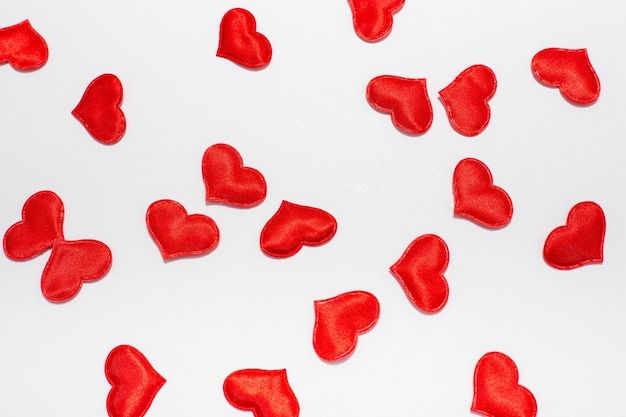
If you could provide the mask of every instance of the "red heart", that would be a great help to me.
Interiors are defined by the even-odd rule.
[[[81,288],[83,282],[93,281],[102,278],[111,267],[112,259],[111,251],[104,243],[94,240],[78,240],[74,241],[56,240],[53,245],[50,257],[45,266],[41,280],[41,289],[45,298],[53,302],[62,302],[73,298]]]
[[[425,312],[432,313],[440,311],[446,304],[449,292],[448,284],[444,274],[449,261],[449,252],[446,243],[438,235],[428,234],[419,237],[412,241],[398,261],[390,267],[390,271],[400,283],[410,301],[419,309]]]
[[[169,259],[186,256],[204,254],[209,252],[215,248],[219,240],[219,231],[216,224],[210,217],[200,214],[188,215],[184,207],[174,200],[159,200],[150,205],[146,214],[146,221],[148,230],[158,247],[164,259]]]
[[[426,88],[426,79],[412,79],[386,75],[376,77],[369,82],[366,90],[367,100],[375,109],[385,113],[390,113],[394,125],[399,129],[412,134],[421,134],[426,132],[432,124],[433,112]]]
[[[453,176],[454,210],[455,215],[465,217],[477,223],[490,228],[502,227],[511,221],[513,213],[513,206],[509,195],[501,188],[493,185],[492,175],[488,167],[481,161],[471,158],[467,158],[460,161],[455,168]]]
[[[461,134],[467,136],[475,136],[482,132],[490,121],[490,107],[487,102],[494,96],[497,85],[495,74],[489,67],[482,65],[474,65],[464,70],[446,87],[439,92],[445,106],[452,127]]]
[[[537,405],[533,394],[526,388],[518,384],[519,379],[517,367],[511,358],[501,352],[491,352],[484,355],[477,363],[474,376],[474,396],[471,411],[483,414],[490,417],[535,417],[537,412]]]
[[[565,270],[572,269],[590,263],[601,263],[603,259],[603,248],[606,223],[604,213],[601,207],[593,202],[587,201],[576,204],[569,212],[565,225],[558,227],[551,232],[546,239],[543,250],[543,255],[546,262],[555,268]]]
[[[109,416],[114,417],[141,417],[145,415],[157,393],[166,381],[160,374],[156,372],[144,355],[134,347],[127,345],[119,345],[109,353],[105,363],[105,377],[112,387],[107,397],[106,405]]]
[[[296,254],[304,245],[313,246],[319,246],[329,241],[335,235],[337,228],[337,223],[334,217],[325,211],[317,208],[299,205],[284,201],[275,214],[265,225],[260,235],[260,245],[263,252],[271,257],[284,258]]]
[[[245,67],[252,68],[261,68],[268,65],[272,56],[272,49],[269,40],[263,35],[256,31],[256,21],[253,15],[249,11],[239,8],[234,8],[225,13],[220,24],[220,35],[218,49],[216,55],[230,60]]]
[[[203,155],[202,164],[202,171],[206,194],[206,202],[213,201],[241,207],[251,207],[259,204],[265,199],[267,191],[266,183],[262,174],[255,169],[243,166],[243,161],[238,151],[231,146],[224,144],[215,144],[208,148]]]
[[[48,48],[47,44],[41,35],[35,31],[27,19],[22,22],[12,26],[0,29],[0,63],[4,63],[8,62],[14,68],[20,70],[34,70],[44,65],[48,59]]]
[[[315,320],[313,335],[313,345],[316,352],[321,358],[327,361],[335,361],[345,357],[352,353],[356,347],[358,335],[370,330],[378,321],[380,309],[378,300],[373,294],[362,291],[352,291],[324,300],[314,300]]]
[[[23,206],[22,213],[22,220],[14,224],[6,231],[3,241],[3,246],[6,256],[13,260],[24,260],[29,259],[52,247],[55,240],[63,239],[63,229],[64,209],[63,202],[53,191],[41,191],[29,197]]]
[[[239,409],[251,411],[255,417],[298,417],[300,408],[298,401],[289,384],[285,369],[278,370],[245,369],[234,372],[227,376],[223,385],[224,396],[230,404]]]
[[[348,0],[352,12],[354,29],[359,37],[366,41],[373,42],[381,39],[388,35],[392,28],[393,22],[393,14],[399,10],[404,4],[404,0]]]
[[[95,79],[89,84],[77,106],[72,110],[72,114],[77,118],[94,138],[104,144],[115,144],[123,137],[126,127],[126,119],[120,107],[123,95],[123,88],[119,79],[114,74],[103,74]]]
[[[531,67],[535,76],[540,82],[549,86],[558,87],[565,98],[575,103],[582,104],[591,104],[598,99],[600,92],[600,82],[594,69],[591,64],[586,49],[574,49],[548,48],[537,53],[532,60]]]

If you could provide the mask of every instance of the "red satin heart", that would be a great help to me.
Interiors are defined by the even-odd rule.
[[[224,396],[230,404],[239,409],[251,411],[255,417],[298,417],[300,408],[298,401],[289,384],[285,369],[278,370],[245,369],[234,372],[227,376],[223,385]]]
[[[586,201],[577,204],[569,211],[565,225],[558,227],[551,232],[546,239],[543,250],[543,255],[546,262],[555,268],[565,270],[576,268],[591,263],[603,263],[603,249],[606,223],[604,213],[601,207],[594,202]]]
[[[89,84],[77,106],[72,110],[72,114],[78,119],[92,136],[101,143],[108,144],[114,144],[121,140],[125,132],[126,126],[126,120],[124,114],[120,108],[123,96],[123,88],[119,79],[114,74],[103,74],[95,79]]]
[[[110,269],[112,262],[112,255],[108,246],[97,240],[78,240],[74,241],[56,240],[53,245],[51,255],[45,266],[41,280],[41,289],[45,298],[53,302],[62,302],[70,300],[79,292],[83,282],[93,281],[102,278]]]
[[[367,100],[376,110],[390,114],[394,125],[399,129],[411,134],[423,134],[430,128],[433,118],[433,112],[426,88],[426,79],[411,79],[388,75],[377,76],[369,82],[366,91]]]
[[[518,384],[518,370],[512,359],[500,352],[491,352],[484,355],[477,363],[474,376],[474,396],[471,411],[483,414],[489,417],[535,417],[537,412],[537,405],[534,396],[528,389]]]
[[[439,92],[444,104],[452,127],[458,132],[466,136],[475,136],[482,132],[489,123],[491,112],[488,102],[496,93],[497,81],[495,75],[489,67],[482,65],[474,65],[464,70],[446,87]]]
[[[22,220],[14,224],[6,231],[3,241],[3,246],[6,256],[13,260],[24,260],[29,259],[52,247],[55,240],[63,239],[63,229],[64,209],[63,202],[53,191],[41,191],[30,196],[22,207]]]
[[[558,87],[565,98],[575,103],[586,105],[594,102],[598,99],[600,92],[600,82],[594,69],[591,64],[586,49],[574,49],[548,48],[537,53],[532,59],[531,68],[538,81],[549,86]]]
[[[447,268],[449,260],[449,252],[445,241],[435,234],[425,234],[412,241],[397,262],[390,267],[390,271],[400,283],[410,301],[419,309],[428,313],[434,313],[440,311],[445,305],[448,299],[449,289],[444,273]]]
[[[347,0],[352,11],[354,28],[358,36],[364,40],[370,42],[378,41],[388,35],[392,28],[393,22],[393,14],[399,10],[404,4],[404,0]]]
[[[284,258],[296,254],[304,245],[311,246],[319,246],[329,241],[335,235],[337,228],[337,223],[334,217],[325,211],[317,208],[299,205],[283,201],[276,213],[265,225],[260,236],[260,245],[263,252],[271,257]]]
[[[213,250],[219,242],[219,231],[216,224],[210,217],[200,214],[188,215],[184,207],[174,200],[160,200],[151,204],[146,213],[146,221],[148,230],[160,251],[164,259],[171,259],[180,257],[204,254]]]
[[[17,70],[34,70],[44,65],[48,59],[48,47],[46,42],[42,36],[33,28],[28,20],[24,20],[18,24],[0,29],[0,63],[8,63]]]
[[[349,355],[355,350],[359,334],[365,333],[377,323],[380,311],[379,302],[373,294],[362,291],[353,291],[327,299],[314,301],[315,319],[313,334],[313,346],[316,353],[323,359],[327,361],[336,361]]]
[[[220,35],[218,49],[216,55],[230,60],[238,64],[248,68],[255,68],[259,69],[268,65],[272,56],[272,49],[269,40],[262,34],[256,31],[256,21],[253,15],[247,10],[240,8],[235,8],[228,11],[223,17],[220,26]]]
[[[109,417],[141,417],[145,415],[157,393],[166,381],[160,374],[156,372],[144,355],[134,347],[127,345],[119,345],[109,353],[105,363],[105,377],[112,387],[107,397],[106,405]]]
[[[488,167],[481,161],[471,158],[467,158],[460,161],[455,168],[453,176],[454,214],[460,216],[465,217],[485,227],[495,228],[504,226],[511,221],[513,213],[513,206],[509,195],[501,188],[493,185],[492,175]]]
[[[258,205],[265,199],[267,192],[266,182],[262,174],[254,168],[244,167],[242,158],[236,149],[226,144],[214,144],[205,151],[202,161],[202,173],[205,186],[207,202],[218,202],[240,207],[250,207]]]

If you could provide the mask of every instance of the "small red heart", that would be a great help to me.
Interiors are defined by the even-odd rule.
[[[458,132],[466,136],[475,136],[482,132],[489,122],[491,112],[488,102],[496,93],[497,81],[494,73],[489,67],[482,65],[475,65],[469,67],[462,72],[446,87],[439,92],[444,104],[452,127]]]
[[[598,99],[600,92],[600,82],[594,69],[591,64],[586,49],[547,48],[537,53],[532,59],[531,68],[537,80],[546,85],[559,88],[563,96],[572,102],[585,105],[593,103]]]
[[[377,76],[369,82],[366,91],[367,101],[378,111],[391,114],[393,124],[399,129],[411,134],[423,134],[430,128],[433,118],[433,112],[426,88],[426,79],[411,79],[388,75]]]
[[[551,232],[546,239],[543,250],[543,255],[546,262],[555,268],[565,270],[576,268],[591,263],[603,263],[603,249],[606,223],[604,213],[601,207],[594,202],[586,201],[577,204],[569,211],[565,225],[558,227]]]
[[[312,246],[319,246],[329,241],[335,235],[337,228],[337,223],[334,217],[325,211],[317,208],[299,205],[284,201],[275,214],[265,225],[260,235],[260,245],[263,252],[270,256],[280,258],[290,257],[298,252],[303,245]]]
[[[254,417],[298,417],[300,408],[298,401],[289,384],[285,369],[277,370],[249,369],[243,369],[234,372],[227,376],[223,385],[223,390],[225,397],[230,404],[236,408],[253,412]]]
[[[513,213],[513,206],[509,195],[501,188],[493,185],[492,175],[488,167],[481,161],[471,158],[467,158],[460,161],[455,168],[453,176],[454,214],[472,220],[481,225],[492,228],[503,227],[511,221]]]
[[[0,63],[4,63],[8,62],[14,68],[20,70],[34,70],[44,65],[48,59],[48,47],[46,42],[42,36],[36,32],[27,19],[22,22],[12,26],[0,29]]]
[[[123,96],[123,88],[119,79],[114,74],[103,74],[95,79],[89,84],[77,106],[72,110],[72,114],[78,119],[92,136],[101,143],[108,144],[114,144],[121,140],[125,132],[126,126],[126,120],[124,114],[120,108]]]
[[[63,229],[64,209],[63,202],[53,191],[41,191],[30,196],[22,207],[22,220],[14,224],[6,231],[3,241],[3,246],[6,256],[13,260],[24,260],[29,259],[52,247],[55,240],[63,239]]]
[[[471,411],[483,414],[489,417],[535,417],[537,412],[537,405],[533,394],[526,388],[519,384],[518,370],[512,359],[500,352],[490,352],[481,357],[476,366],[474,377],[474,396]]]
[[[174,258],[208,253],[215,248],[219,241],[219,231],[216,224],[210,217],[200,214],[188,215],[184,207],[174,200],[160,200],[151,204],[146,213],[146,221],[148,230],[158,247],[164,259],[170,259]]]
[[[354,351],[357,345],[358,335],[366,332],[372,328],[378,321],[380,309],[378,300],[373,294],[362,291],[353,291],[327,299],[314,301],[315,319],[313,334],[313,345],[316,352],[321,358],[327,361],[335,361],[346,357]]]
[[[113,349],[109,354],[105,362],[105,377],[112,387],[107,397],[106,405],[109,416],[114,417],[141,417],[145,415],[157,393],[166,381],[152,366],[143,354],[134,347],[127,345],[120,345]]]
[[[445,241],[435,234],[425,234],[412,241],[398,261],[390,267],[390,271],[400,283],[410,301],[419,309],[425,312],[432,313],[440,311],[446,304],[449,292],[448,284],[444,274],[449,262],[449,252]]]
[[[256,31],[256,21],[253,15],[247,10],[240,8],[234,8],[225,13],[220,24],[220,35],[218,49],[216,55],[230,60],[245,67],[252,68],[261,68],[268,65],[272,56],[272,49],[269,40],[262,34]]]
[[[358,36],[364,40],[370,42],[378,41],[388,35],[392,28],[393,22],[393,14],[397,12],[404,4],[404,0],[348,0],[350,7],[352,11],[354,28]]]
[[[206,201],[218,202],[241,207],[250,207],[258,205],[265,199],[267,191],[266,183],[262,174],[254,168],[244,167],[242,158],[236,149],[226,144],[216,144],[209,147],[204,153],[202,161],[202,172],[206,193]]]

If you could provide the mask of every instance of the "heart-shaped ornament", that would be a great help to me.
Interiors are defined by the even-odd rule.
[[[228,59],[242,66],[249,68],[259,69],[268,65],[272,56],[272,49],[269,40],[262,34],[256,31],[256,21],[254,16],[247,10],[240,8],[234,8],[225,13],[220,24],[220,30],[219,43],[216,56]]]
[[[0,29],[0,63],[8,63],[17,70],[34,70],[44,65],[48,59],[48,47],[46,42],[42,36],[34,29],[28,20],[24,20],[18,24]]]
[[[374,42],[382,39],[390,33],[393,23],[393,14],[397,12],[404,4],[404,0],[348,0],[352,12],[354,29],[358,36],[362,39],[369,42]]]

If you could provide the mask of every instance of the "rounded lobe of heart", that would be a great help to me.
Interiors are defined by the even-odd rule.
[[[223,391],[226,399],[233,406],[239,409],[253,412],[254,417],[298,417],[300,408],[296,397],[289,384],[285,369],[275,370],[251,369],[243,369],[234,372],[226,377],[223,386]]]
[[[537,405],[534,395],[526,388],[518,383],[519,379],[517,367],[511,358],[501,352],[490,352],[481,357],[476,365],[474,377],[474,394],[471,411],[483,414],[489,417],[535,417],[537,412]]]
[[[150,407],[154,398],[166,381],[152,366],[143,354],[134,347],[127,345],[120,345],[113,349],[109,354],[105,362],[105,377],[112,387],[107,396],[106,405],[109,416],[114,417],[143,417]]]
[[[544,244],[543,255],[546,262],[554,268],[565,270],[576,268],[591,263],[603,263],[603,251],[606,222],[604,212],[598,204],[590,201],[586,201],[576,204],[569,212],[565,225],[557,227],[548,235]]]
[[[104,144],[110,145],[119,142],[125,133],[126,127],[126,119],[124,114],[120,107],[123,96],[123,87],[118,77],[112,74],[103,74],[93,80],[87,87],[79,103],[72,111],[72,113],[95,139]]]
[[[427,313],[436,313],[444,307],[448,299],[449,289],[447,281],[444,275],[449,261],[449,252],[445,241],[435,234],[425,234],[412,241],[398,261],[389,268],[391,272],[401,285],[410,301],[420,310]]]
[[[465,217],[485,227],[494,228],[502,227],[510,223],[513,213],[513,204],[508,194],[501,188],[493,185],[492,175],[488,167],[482,162],[473,158],[467,158],[460,161],[455,168],[453,176],[454,214],[460,216]]]
[[[367,100],[376,110],[390,114],[394,125],[399,129],[410,134],[423,134],[430,128],[433,118],[433,112],[426,88],[426,79],[412,79],[386,75],[373,78],[368,84],[366,91]]]
[[[353,23],[355,31],[360,38],[366,41],[371,42],[379,41],[388,35],[392,29],[393,21],[393,14],[397,12],[404,4],[404,0],[348,0],[353,16]]]
[[[571,102],[584,105],[592,104],[598,99],[601,87],[599,79],[589,59],[586,49],[547,48],[537,53],[532,59],[531,66],[534,75],[538,81],[546,85],[559,88],[563,96]]]
[[[476,136],[486,128],[490,120],[491,112],[488,102],[496,93],[497,81],[494,72],[488,67],[484,65],[475,65],[467,68],[460,74],[446,87],[439,92],[444,104],[451,125],[456,131],[465,136]]]
[[[0,29],[0,63],[8,63],[16,69],[25,71],[37,69],[44,65],[48,59],[48,47],[46,42],[42,36],[34,29],[28,20],[24,20],[18,24]]]
[[[253,15],[247,10],[240,8],[234,8],[225,13],[220,24],[220,32],[218,48],[216,56],[228,59],[242,66],[249,68],[260,69],[268,65],[272,56],[272,49],[269,40],[262,34],[256,31],[256,21]]]
[[[202,172],[207,202],[217,202],[239,207],[252,207],[258,205],[265,199],[267,192],[266,182],[262,174],[256,169],[249,167],[244,167],[242,157],[236,149],[226,144],[215,144],[206,149],[202,159]]]
[[[318,246],[330,241],[337,231],[337,223],[334,217],[325,211],[317,208],[294,204],[284,200],[277,211],[264,227],[260,236],[260,245],[263,252],[272,257],[285,258],[296,254],[304,245],[311,246]]]
[[[64,206],[60,198],[53,191],[40,191],[29,197],[23,206],[22,213],[22,220],[12,225],[6,232],[3,239],[4,252],[9,259],[16,260],[27,260],[52,247],[55,240],[63,239]]]
[[[314,301],[315,319],[313,334],[313,347],[318,356],[327,361],[336,361],[349,355],[355,350],[359,334],[365,333],[377,323],[380,312],[379,302],[373,294],[363,291],[352,291],[327,299]]]

